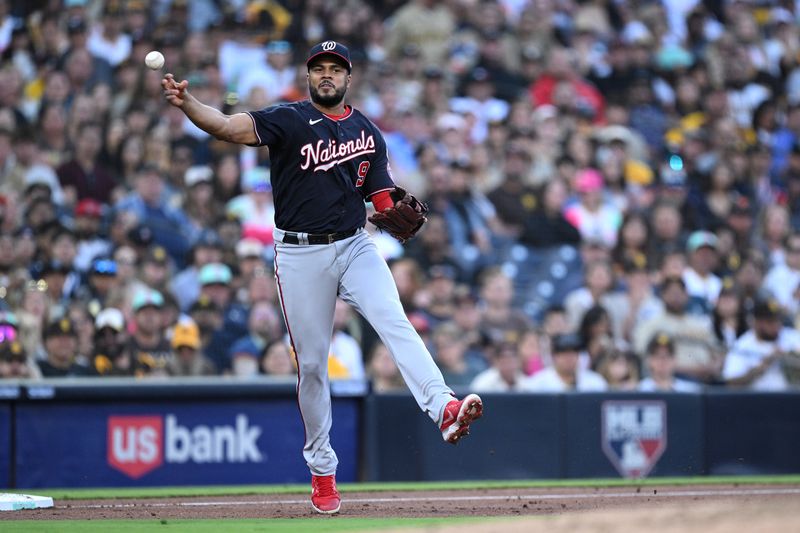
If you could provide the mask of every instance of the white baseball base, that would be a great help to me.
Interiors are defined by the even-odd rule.
[[[53,499],[50,497],[8,493],[0,493],[0,511],[14,511],[28,509],[52,508],[54,505]]]

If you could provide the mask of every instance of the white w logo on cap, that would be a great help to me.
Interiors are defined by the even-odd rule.
[[[332,41],[324,41],[321,46],[323,50],[328,51],[334,50],[336,46],[336,42]]]

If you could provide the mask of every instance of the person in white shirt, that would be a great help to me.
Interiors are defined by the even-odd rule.
[[[271,41],[266,48],[266,61],[262,64],[258,64],[254,67],[244,71],[238,81],[237,89],[242,98],[247,99],[254,88],[261,88],[265,91],[269,103],[277,102],[290,90],[295,81],[296,69],[292,62],[292,45],[286,41]]]
[[[116,67],[129,58],[133,48],[133,41],[130,35],[124,32],[125,14],[117,5],[112,3],[107,6],[102,17],[102,22],[93,27],[87,42],[87,48],[92,55],[106,60],[112,67]]]
[[[567,334],[554,337],[552,341],[552,357],[553,365],[538,372],[526,380],[521,389],[528,392],[567,392],[571,391],[586,392],[595,392],[607,390],[608,386],[605,380],[597,373],[587,369],[580,369],[578,364],[580,351],[582,347],[580,337],[574,334]]]
[[[493,347],[491,367],[477,375],[469,386],[475,392],[512,392],[521,390],[526,379],[526,375],[522,371],[522,362],[517,350],[517,345],[510,343],[502,343]]]
[[[800,304],[794,293],[800,285],[800,233],[792,233],[785,240],[785,259],[784,263],[778,263],[771,267],[764,280],[763,286],[782,306],[787,313],[794,315],[800,310]]]
[[[687,244],[688,265],[682,275],[688,293],[690,297],[702,299],[708,309],[713,309],[722,287],[722,281],[713,271],[717,266],[719,259],[717,250],[718,240],[715,234],[707,231],[695,231],[688,237]]]
[[[753,308],[753,327],[740,337],[727,355],[723,369],[723,377],[728,385],[742,387],[757,391],[785,391],[789,386],[784,370],[783,360],[800,352],[800,333],[796,329],[783,326],[780,304],[774,298],[759,300]]]
[[[700,392],[702,388],[700,384],[675,377],[675,346],[673,340],[668,334],[661,332],[653,337],[648,344],[646,354],[646,364],[649,376],[639,382],[637,389],[642,392]]]

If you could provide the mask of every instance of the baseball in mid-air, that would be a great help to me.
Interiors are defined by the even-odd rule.
[[[164,65],[165,61],[164,55],[158,51],[150,51],[145,57],[145,63],[148,68],[155,70],[161,69]]]

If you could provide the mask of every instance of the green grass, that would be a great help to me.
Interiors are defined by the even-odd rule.
[[[199,520],[90,520],[32,521],[1,521],[0,528],[5,533],[27,532],[90,533],[101,533],[151,531],[168,533],[182,531],[189,531],[193,533],[244,532],[267,532],[274,533],[306,531],[317,533],[327,533],[357,531],[382,531],[387,529],[410,528],[418,529],[428,527],[492,520],[488,518],[410,518],[399,519],[327,517],[285,519]]]
[[[776,476],[746,476],[651,478],[641,480],[615,479],[537,480],[460,481],[446,482],[347,483],[338,484],[339,491],[346,492],[415,491],[424,490],[457,490],[513,488],[606,487],[643,486],[718,484],[800,484],[800,475],[778,475]],[[12,489],[5,492],[28,493],[51,497],[60,500],[128,498],[146,498],[272,494],[307,494],[310,488],[306,483],[296,485],[257,485],[186,487],[69,489],[65,488],[49,489]]]

